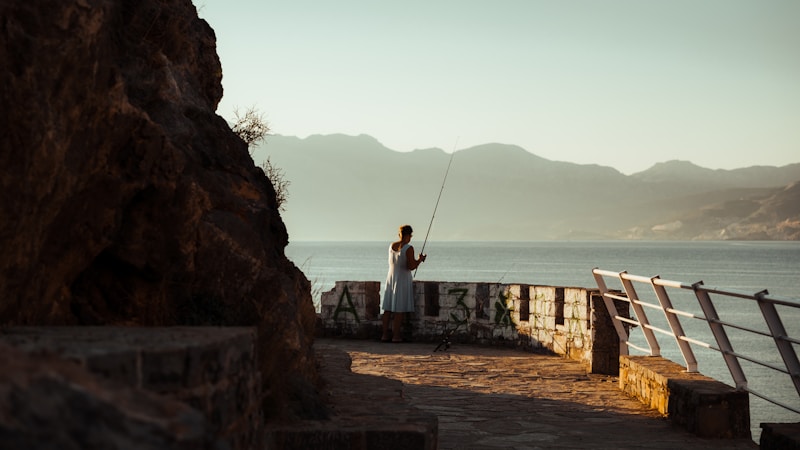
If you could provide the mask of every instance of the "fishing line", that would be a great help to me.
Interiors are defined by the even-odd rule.
[[[453,148],[440,190],[437,199],[429,225],[426,234],[420,254],[424,254],[424,250],[428,239],[435,216],[445,185],[447,178],[458,143],[459,138],[457,138]],[[417,267],[414,272],[414,276],[416,276]]]

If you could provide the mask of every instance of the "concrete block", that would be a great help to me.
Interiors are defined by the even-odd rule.
[[[590,311],[586,289],[569,288],[565,288],[565,295],[564,316],[570,318],[584,320],[590,320]]]
[[[761,450],[800,450],[800,422],[796,423],[761,423],[762,432],[759,440]]]
[[[733,388],[710,378],[697,380],[693,379],[687,380],[678,378],[668,380],[669,396],[668,414],[671,422],[683,426],[689,431],[701,437],[708,438],[750,438],[749,394],[745,391],[737,391]]]
[[[547,302],[555,302],[555,288],[550,286],[534,286],[531,294],[531,298],[534,299]]]
[[[684,367],[661,357],[635,356],[620,356],[620,389],[667,416],[671,422],[701,437],[708,438],[750,438],[749,394],[745,391],[738,391],[727,385],[698,373],[687,373]]]
[[[508,297],[513,299],[517,299],[521,298],[521,291],[524,286],[517,284],[509,284],[507,285],[501,285],[504,293],[508,295]]]

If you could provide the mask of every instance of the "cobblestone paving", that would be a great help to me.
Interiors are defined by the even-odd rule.
[[[435,344],[409,343],[395,344],[361,340],[319,339],[317,346],[331,345],[345,351],[352,357],[352,372],[382,376],[402,381],[404,399],[417,408],[437,415],[439,419],[439,449],[556,449],[579,448],[616,449],[624,448],[671,449],[751,449],[759,447],[750,440],[711,440],[699,438],[679,428],[671,426],[667,420],[619,390],[616,377],[588,374],[583,364],[560,357],[506,349],[454,344],[447,352],[433,352]]]

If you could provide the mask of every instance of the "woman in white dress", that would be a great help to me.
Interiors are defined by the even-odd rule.
[[[392,243],[389,249],[389,266],[382,306],[384,312],[382,318],[382,341],[389,342],[389,324],[391,319],[392,325],[391,342],[402,342],[401,327],[404,319],[405,313],[414,311],[414,303],[413,280],[412,272],[426,259],[426,255],[421,254],[415,259],[413,246],[409,245],[414,231],[410,225],[404,225],[399,228],[400,240]],[[395,316],[390,319],[391,314]]]

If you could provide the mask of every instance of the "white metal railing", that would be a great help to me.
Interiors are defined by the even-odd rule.
[[[789,376],[799,397],[800,395],[800,364],[794,345],[800,343],[798,336],[789,336],[776,306],[787,307],[800,312],[800,301],[770,296],[766,290],[753,294],[744,293],[720,288],[706,287],[701,281],[693,284],[664,280],[659,277],[648,277],[633,275],[626,272],[614,272],[595,268],[592,272],[620,339],[620,355],[628,355],[630,347],[651,356],[662,356],[656,333],[672,336],[675,340],[689,372],[698,372],[697,363],[691,344],[718,352],[722,355],[737,389],[743,390],[781,407],[800,414],[800,409],[775,398],[748,388],[747,380],[741,364],[743,360]],[[710,294],[718,295],[727,298],[735,297],[756,302],[769,331],[758,330],[746,325],[721,320]],[[728,335],[728,328],[755,335],[768,337],[773,339],[784,366],[766,361],[762,358],[735,352]],[[667,291],[668,288],[693,291],[703,315],[676,309]],[[686,334],[681,322],[681,317],[701,320],[707,323],[715,343],[708,343]],[[647,308],[663,312],[669,329],[662,328],[651,323],[646,312]],[[658,303],[643,300],[636,291],[634,282],[650,286],[653,290]],[[632,326],[640,328],[647,347],[630,342],[628,329]],[[628,302],[633,313],[631,318],[620,315],[613,300]],[[605,282],[607,277],[613,279],[621,285],[621,290],[610,290]]]

